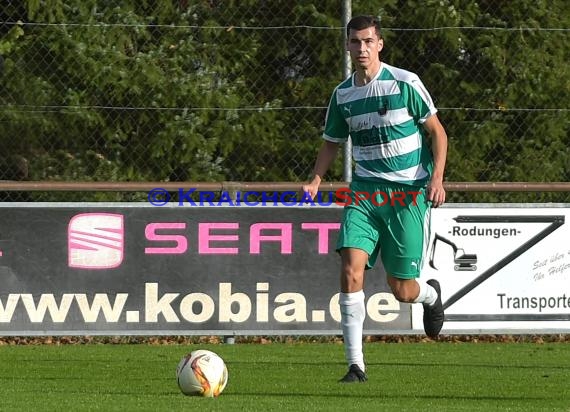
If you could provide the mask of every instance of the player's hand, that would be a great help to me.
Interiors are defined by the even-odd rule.
[[[432,207],[436,208],[440,206],[445,203],[446,197],[446,193],[441,180],[432,180],[428,183],[427,190],[427,199],[432,202]]]
[[[310,198],[314,200],[318,193],[318,191],[320,183],[319,179],[315,178],[309,183],[302,186],[303,192],[304,192],[309,194]]]

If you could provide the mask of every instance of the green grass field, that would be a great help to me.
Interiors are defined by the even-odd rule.
[[[365,343],[369,381],[363,384],[338,384],[338,380],[346,370],[342,345],[334,343],[294,343],[211,345],[90,344],[86,345],[0,345],[0,410],[45,411],[63,410],[78,411],[180,411],[184,410],[217,411],[404,411],[411,410],[434,411],[487,411],[491,410],[536,411],[570,411],[570,343],[454,343],[444,342],[408,343],[377,343]],[[184,354],[197,348],[212,349],[225,359],[229,372],[229,382],[223,394],[215,399],[187,397],[179,392],[175,377],[176,364]]]

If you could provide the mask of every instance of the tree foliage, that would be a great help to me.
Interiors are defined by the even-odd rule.
[[[320,143],[324,113],[332,89],[343,78],[341,12],[338,1],[310,1],[128,0],[27,0],[0,4],[0,53],[5,59],[0,81],[2,179],[17,178],[25,162],[29,180],[213,181],[228,180],[257,181],[306,180]],[[450,138],[447,181],[560,181],[570,179],[570,124],[567,100],[570,90],[568,31],[551,29],[570,27],[570,11],[564,0],[520,0],[516,2],[481,0],[354,0],[352,14],[371,13],[382,17],[386,46],[382,56],[388,63],[417,72],[433,95]],[[340,160],[330,173],[330,180],[342,180]]]

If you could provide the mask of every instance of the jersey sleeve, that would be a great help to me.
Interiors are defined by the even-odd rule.
[[[432,115],[437,113],[437,110],[429,93],[420,79],[416,76],[415,76],[407,82],[403,83],[403,89],[406,100],[406,105],[411,116],[415,118],[419,123],[423,123]]]
[[[349,128],[340,108],[337,101],[337,92],[336,88],[331,97],[326,115],[325,128],[323,135],[323,139],[336,143],[343,143],[348,140],[349,132]]]

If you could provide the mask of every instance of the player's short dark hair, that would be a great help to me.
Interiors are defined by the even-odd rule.
[[[347,37],[350,33],[350,29],[357,30],[357,31],[366,29],[374,26],[378,38],[381,38],[381,32],[380,21],[377,17],[369,15],[360,15],[352,18],[348,23],[346,29]]]

